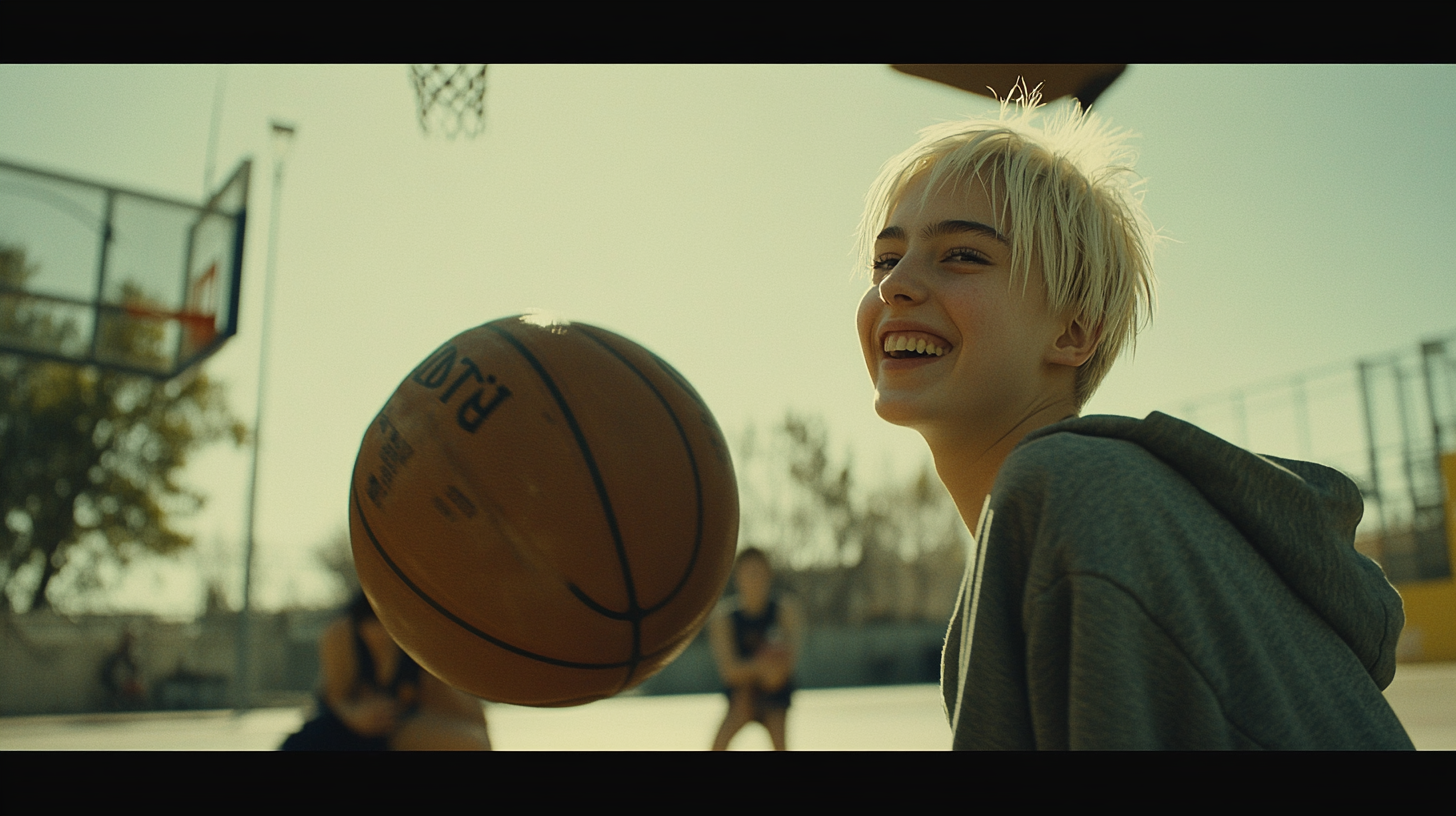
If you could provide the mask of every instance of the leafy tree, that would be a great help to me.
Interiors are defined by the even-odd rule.
[[[247,432],[226,406],[223,388],[200,373],[185,374],[168,381],[11,354],[0,354],[0,589],[14,610],[48,608],[57,577],[79,590],[98,587],[104,563],[125,563],[140,553],[173,554],[191,545],[192,539],[172,528],[172,519],[200,508],[204,498],[176,481],[190,454],[200,447],[227,437],[240,445]],[[33,300],[13,296],[37,270],[20,247],[0,245],[0,336],[23,339],[39,351],[55,351],[74,341],[77,328]],[[100,322],[101,341],[135,361],[157,356],[164,334],[156,321],[134,320],[118,315]],[[128,286],[125,297],[140,301],[140,291]]]
[[[870,621],[944,620],[949,614],[963,569],[966,533],[952,500],[926,466],[906,483],[885,483],[868,491],[858,490],[850,456],[837,460],[831,454],[828,431],[819,419],[788,413],[764,445],[750,428],[741,446],[739,465],[743,511],[742,536],[745,541],[777,552],[781,570],[802,596],[811,621],[825,623],[860,623]]]

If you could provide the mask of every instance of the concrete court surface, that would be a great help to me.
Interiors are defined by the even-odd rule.
[[[649,697],[625,697],[568,709],[535,709],[492,704],[488,709],[492,739],[498,750],[698,750],[708,746],[726,707],[720,694]],[[238,717],[227,711],[114,715],[85,715],[0,718],[0,750],[272,750],[301,723],[306,711],[295,708],[253,710]],[[950,738],[935,685],[861,688],[799,691],[789,718],[789,748],[801,750],[945,750]],[[1386,694],[1418,749],[1456,750],[1456,663],[1402,666]],[[763,728],[751,724],[735,738],[733,749],[766,750],[770,746]]]

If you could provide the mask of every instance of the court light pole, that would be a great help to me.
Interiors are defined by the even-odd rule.
[[[252,706],[251,643],[252,637],[251,604],[252,569],[254,560],[258,470],[265,402],[271,316],[277,258],[277,240],[284,164],[296,131],[295,125],[272,120],[273,179],[260,344],[256,408],[246,509],[246,529],[244,539],[244,569],[241,605],[236,643],[233,698],[234,706],[238,711],[246,711]]]

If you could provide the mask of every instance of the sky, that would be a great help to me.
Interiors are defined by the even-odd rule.
[[[834,450],[853,457],[863,480],[901,478],[929,459],[919,435],[878,421],[853,325],[856,306],[868,283],[850,254],[865,192],[884,160],[912,145],[921,127],[994,111],[992,101],[878,66],[491,66],[485,131],[473,140],[422,133],[407,65],[4,66],[0,75],[0,159],[183,200],[204,201],[213,112],[221,90],[213,179],[219,184],[245,156],[254,159],[239,334],[204,366],[208,375],[226,384],[234,412],[250,423],[255,413],[267,227],[278,216],[278,264],[259,479],[256,604],[321,603],[331,589],[312,552],[346,523],[346,487],[364,429],[404,376],[445,338],[490,320],[537,309],[611,329],[655,350],[695,384],[731,438],[778,423],[788,410],[824,418]],[[1157,249],[1158,305],[1153,321],[1085,408],[1085,413],[1174,413],[1214,395],[1403,348],[1456,331],[1456,279],[1447,247],[1456,218],[1456,66],[1183,66],[1134,64],[1096,104],[1097,113],[1136,133],[1149,216],[1166,239]],[[195,550],[174,563],[131,570],[96,608],[146,608],[182,616],[200,607],[202,575],[237,584],[248,462],[247,451],[217,446],[195,457],[183,479],[211,497],[204,511],[182,523],[198,537]],[[269,123],[278,118],[298,128],[284,167],[279,212],[271,213],[273,170]]]

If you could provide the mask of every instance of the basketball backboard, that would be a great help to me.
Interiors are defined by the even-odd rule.
[[[1027,89],[1040,89],[1042,99],[1049,102],[1068,95],[1077,98],[1084,108],[1089,107],[1126,69],[1126,64],[892,64],[892,68],[902,73],[927,79],[998,100],[1009,96],[1018,83],[1024,83]]]
[[[212,198],[201,206],[0,161],[0,350],[78,364],[91,364],[162,378],[172,377],[214,352],[237,331],[242,256],[251,163],[245,160]]]

